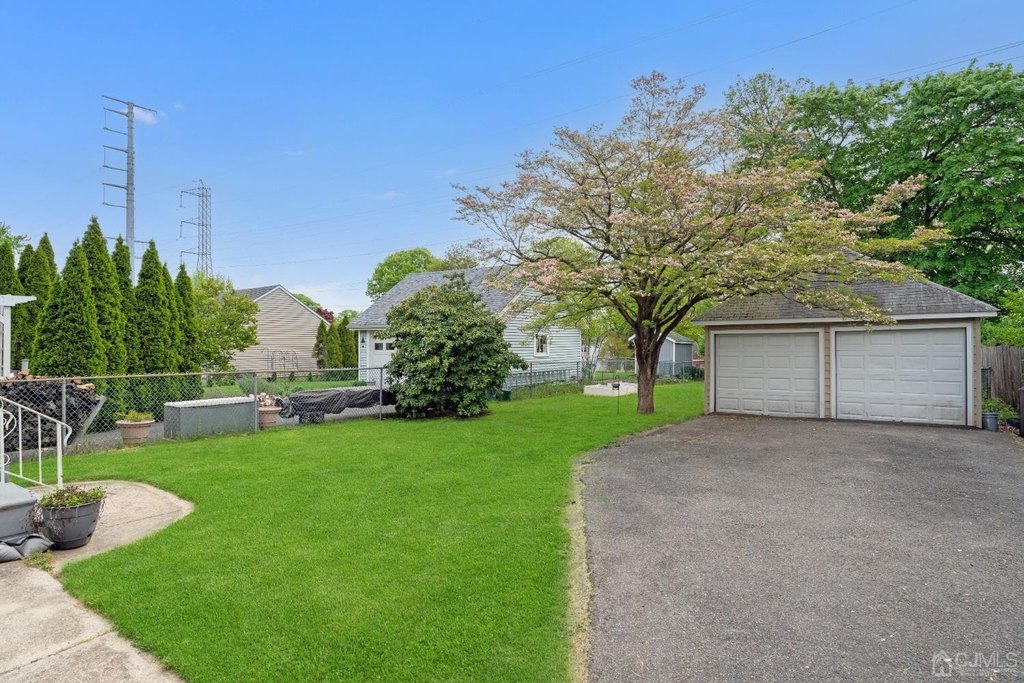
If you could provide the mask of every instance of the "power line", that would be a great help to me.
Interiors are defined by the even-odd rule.
[[[854,82],[860,84],[872,81],[886,79],[892,76],[903,74],[910,76],[926,73],[973,60],[985,56],[1005,51],[1019,46],[1024,45],[1024,40],[1017,41],[973,52],[967,53],[928,63],[891,72]],[[938,65],[934,70],[927,67],[934,67]],[[921,69],[929,69],[926,71],[918,71]]]

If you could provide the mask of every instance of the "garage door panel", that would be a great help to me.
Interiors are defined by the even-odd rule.
[[[765,415],[790,416],[816,416],[820,415],[818,332],[771,334],[716,334],[715,410],[722,412],[738,412]],[[729,362],[723,362],[729,349],[741,349],[732,355]]]
[[[967,423],[967,380],[966,331],[962,328],[857,331],[837,332],[835,338],[835,357],[836,417],[847,419],[865,419],[963,425]]]

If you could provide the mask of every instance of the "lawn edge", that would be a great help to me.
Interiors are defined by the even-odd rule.
[[[573,459],[571,472],[570,497],[565,509],[566,526],[570,539],[570,552],[568,566],[569,590],[567,616],[570,639],[570,680],[574,683],[586,683],[589,679],[590,637],[590,604],[592,589],[587,552],[582,473],[589,453],[582,453]]]

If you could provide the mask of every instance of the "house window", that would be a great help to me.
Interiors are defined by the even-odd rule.
[[[385,343],[377,341],[379,342],[374,342],[374,350],[376,351],[380,351],[384,350],[384,344]]]
[[[536,333],[534,341],[535,345],[534,354],[536,356],[549,356],[549,337],[546,332]]]
[[[374,351],[395,351],[395,343],[392,341],[374,341]]]
[[[394,351],[396,347],[395,348],[395,343],[392,341],[387,341],[389,342],[385,342],[385,350],[390,351]]]

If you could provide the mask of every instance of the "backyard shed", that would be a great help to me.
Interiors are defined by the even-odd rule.
[[[889,313],[896,324],[870,327],[841,317],[828,310],[808,307],[783,295],[759,295],[728,300],[695,320],[705,327],[706,384],[705,405],[707,412],[956,425],[981,426],[980,320],[997,314],[995,307],[927,280],[900,283],[864,282],[852,286],[855,291]]]
[[[674,332],[670,332],[661,347],[658,360],[658,376],[678,376],[684,367],[693,365],[694,357],[694,342],[689,338]],[[632,335],[628,339],[631,345],[636,335]]]
[[[327,322],[285,288],[278,284],[269,286],[236,290],[241,294],[246,295],[260,306],[257,315],[257,343],[235,354],[232,361],[236,370],[246,372],[282,372],[316,369],[317,365],[313,352],[318,328],[321,322]]]

